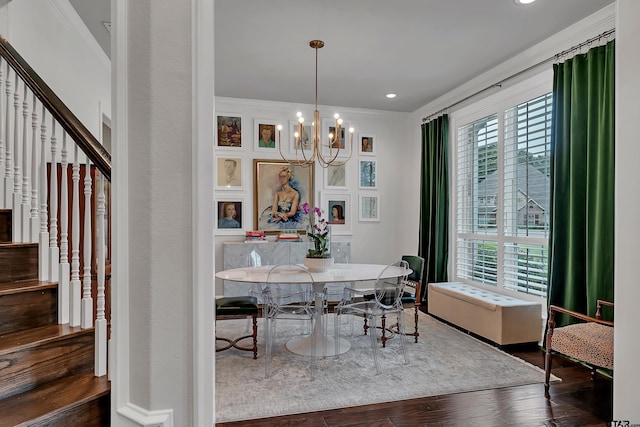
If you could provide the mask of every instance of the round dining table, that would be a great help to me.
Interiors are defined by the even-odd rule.
[[[379,278],[388,278],[399,277],[411,273],[411,270],[398,266],[389,266],[385,264],[334,264],[328,271],[316,272],[311,272],[313,289],[316,296],[316,316],[323,316],[323,302],[320,294],[326,284],[335,283],[343,283],[369,281],[375,281]],[[298,284],[309,283],[309,275],[294,269],[287,270],[281,268],[269,276],[269,273],[274,266],[261,266],[259,267],[250,267],[238,268],[221,271],[215,274],[217,278],[235,282],[269,284]],[[337,354],[334,338],[324,333],[321,326],[324,322],[318,321],[311,335],[291,338],[286,344],[286,348],[293,353],[307,356],[311,356],[312,340],[316,340],[316,355],[321,356],[330,356],[343,353],[350,349],[350,342],[341,337]]]

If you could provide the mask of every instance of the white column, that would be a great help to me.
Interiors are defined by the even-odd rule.
[[[24,82],[23,99],[23,115],[22,148],[22,176],[21,199],[21,242],[31,242],[30,236],[30,189],[29,156],[28,128],[29,106],[27,94],[27,86]]]
[[[84,222],[83,263],[84,267],[83,282],[81,324],[81,328],[89,328],[93,326],[93,300],[91,294],[91,237],[92,233],[91,222],[92,213],[91,198],[92,191],[91,188],[91,162],[87,158],[85,171],[84,188],[85,201],[84,206]]]
[[[42,105],[41,132],[40,179],[40,221],[39,246],[39,281],[48,281],[50,276],[49,261],[49,242],[48,219],[48,212],[47,197],[48,193],[47,186],[47,172],[46,151],[47,129],[45,121],[46,115],[46,109]]]
[[[37,111],[37,103],[35,94],[33,94],[32,128],[32,139],[31,162],[31,198],[30,221],[30,237],[29,241],[37,244],[40,225],[38,206],[38,186],[41,184],[38,178],[39,166],[39,153],[37,141],[38,116]]]
[[[58,323],[63,324],[69,323],[69,312],[70,300],[69,292],[70,282],[70,267],[68,253],[68,208],[67,151],[67,133],[63,132],[63,143],[61,153],[61,179],[60,192],[61,196],[60,205],[60,251],[59,274],[58,297]]]
[[[104,177],[100,172],[97,184],[97,204],[96,227],[96,238],[97,284],[97,294],[95,336],[95,350],[94,371],[96,376],[102,376],[106,374],[107,370],[107,323],[105,315],[105,220],[105,208]]]
[[[19,132],[20,128],[19,120],[20,116],[20,109],[19,80],[17,73],[14,73],[14,124],[13,128],[14,132],[13,140],[14,146],[14,166],[13,179],[12,214],[12,233],[14,242],[22,242],[22,207],[21,203],[22,199],[20,191],[22,182],[20,166],[20,158],[21,150],[20,141],[21,141]]]
[[[72,220],[71,218],[72,230],[71,269],[70,284],[70,326],[78,326],[81,324],[81,297],[80,264],[79,260],[80,232],[80,212],[79,203],[80,169],[77,144],[74,147],[74,160],[72,168]]]
[[[4,119],[2,87],[4,81],[3,60],[0,56],[0,208],[5,208],[4,189],[5,161],[5,126]]]
[[[11,108],[10,104],[11,96],[11,84],[10,79],[11,69],[7,62],[7,70],[5,84],[5,166],[4,193],[4,209],[12,209],[13,177],[13,161],[11,152],[12,143],[10,126],[11,122]]]
[[[58,202],[57,157],[56,121],[52,116],[52,129],[50,141],[51,143],[51,156],[49,182],[50,193],[49,202],[50,207],[49,222],[49,282],[59,282],[59,268],[60,256],[58,244]]]

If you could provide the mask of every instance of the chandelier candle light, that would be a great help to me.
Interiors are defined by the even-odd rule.
[[[324,46],[324,42],[320,40],[313,40],[308,43],[315,50],[316,58],[315,93],[315,107],[312,125],[313,129],[313,137],[308,140],[304,139],[304,118],[301,112],[297,113],[298,120],[297,129],[294,134],[295,156],[295,160],[289,160],[283,155],[281,147],[281,137],[282,125],[277,125],[278,135],[278,146],[281,157],[287,162],[293,165],[304,167],[308,167],[316,161],[321,167],[325,168],[330,165],[337,166],[344,165],[351,157],[353,150],[353,137],[354,127],[349,128],[349,156],[345,159],[338,159],[342,144],[343,119],[336,113],[334,116],[335,122],[335,135],[329,132],[327,144],[322,143],[321,136],[320,113],[318,109],[318,50]],[[325,153],[323,153],[323,147],[325,147]]]

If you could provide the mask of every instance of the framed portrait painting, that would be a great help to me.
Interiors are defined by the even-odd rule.
[[[303,213],[299,206],[306,201],[314,207],[314,191],[313,184],[314,170],[313,165],[305,168],[292,165],[284,161],[276,160],[264,160],[254,159],[254,222],[256,230],[263,230],[268,234],[273,234],[283,230],[295,230],[306,231],[309,221],[308,215]]]
[[[351,219],[353,216],[352,212],[351,195],[350,193],[321,192],[321,208],[325,213],[331,227],[331,233],[334,235],[351,235]]]
[[[224,197],[215,201],[215,211],[216,215],[215,220],[215,226],[216,234],[244,234],[244,216],[244,199],[240,198],[228,198]]]
[[[312,155],[313,149],[312,143],[313,133],[313,126],[303,124],[302,129],[302,133],[300,133],[300,128],[298,122],[292,119],[290,122],[289,150],[291,154],[296,155],[296,151],[297,149],[298,158],[302,159],[303,154],[302,153],[304,150],[304,155],[308,158]],[[298,133],[299,137],[295,137],[296,133]]]
[[[375,160],[359,160],[359,188],[368,189],[373,189],[377,188],[377,164]]]
[[[254,151],[275,152],[279,149],[277,144],[281,141],[278,140],[277,122],[273,120],[255,119],[254,122]]]
[[[243,147],[243,137],[242,139],[243,131],[242,127],[243,125],[242,116],[230,113],[219,113],[216,117],[216,129],[215,136],[216,148],[227,149],[239,149]]]
[[[379,202],[380,200],[378,195],[373,195],[359,194],[359,221],[370,222],[379,222],[380,220]]]
[[[236,157],[223,157],[219,156],[217,159],[217,171],[216,188],[222,190],[235,190],[242,189],[243,185],[243,175],[242,158]]]
[[[372,134],[359,134],[358,142],[359,152],[360,155],[369,156],[375,155],[376,142],[376,136]]]
[[[341,126],[340,139],[340,143],[334,142],[331,147],[333,150],[325,146],[323,148],[323,154],[327,155],[331,154],[335,155],[337,149],[339,148],[338,157],[342,157],[349,156],[351,148],[351,139],[353,135],[349,132],[350,124],[349,122],[344,122]],[[322,123],[323,127],[322,136],[324,144],[328,144],[330,139],[329,134],[333,135],[333,139],[335,140],[337,136],[335,119],[323,119]]]
[[[330,165],[323,170],[324,178],[324,185],[325,189],[347,189],[347,163],[340,165]]]

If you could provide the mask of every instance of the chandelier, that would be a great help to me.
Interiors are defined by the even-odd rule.
[[[323,143],[321,137],[321,118],[318,109],[318,50],[324,46],[324,42],[320,40],[311,40],[308,45],[315,50],[315,73],[315,109],[311,126],[313,135],[309,136],[305,134],[304,118],[301,112],[297,112],[297,123],[293,138],[295,150],[295,159],[291,160],[286,158],[282,151],[282,144],[281,137],[282,125],[277,125],[278,135],[278,145],[280,154],[283,160],[293,165],[304,167],[308,167],[316,161],[321,167],[326,168],[331,165],[336,166],[344,165],[351,157],[353,150],[353,127],[349,128],[349,153],[347,159],[338,159],[340,152],[346,149],[346,143],[344,135],[343,120],[337,113],[334,115],[335,125],[329,128],[328,141]]]

